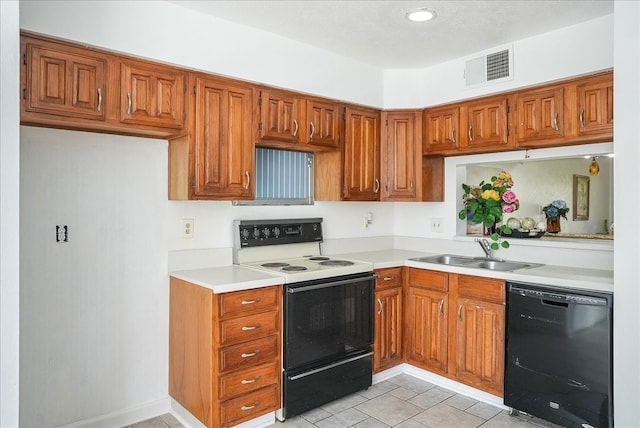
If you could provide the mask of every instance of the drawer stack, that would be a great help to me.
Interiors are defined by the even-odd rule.
[[[215,294],[209,289],[172,277],[170,292],[169,392],[174,399],[209,428],[230,427],[279,409],[281,397],[281,286],[275,286],[221,294]]]

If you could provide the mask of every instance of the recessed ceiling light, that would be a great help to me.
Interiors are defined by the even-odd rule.
[[[429,9],[425,8],[421,8],[407,13],[406,15],[409,20],[416,22],[425,22],[433,19],[436,17],[436,13]]]

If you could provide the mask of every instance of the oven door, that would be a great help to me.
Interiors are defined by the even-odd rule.
[[[374,316],[374,293],[375,275],[368,273],[358,274],[290,284],[286,284],[284,305],[285,329],[284,364],[285,370],[301,370],[328,363],[363,350],[370,350],[373,342]]]

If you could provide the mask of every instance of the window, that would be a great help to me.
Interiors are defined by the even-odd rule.
[[[256,148],[255,177],[255,199],[251,201],[234,201],[234,205],[311,205],[315,202],[313,198],[314,190],[313,182],[314,162],[314,157],[312,153],[308,153],[264,148]]]

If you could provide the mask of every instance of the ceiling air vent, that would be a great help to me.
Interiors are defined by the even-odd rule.
[[[465,77],[466,87],[473,87],[489,83],[494,83],[513,79],[513,62],[512,47],[500,50],[467,60],[465,64]]]

